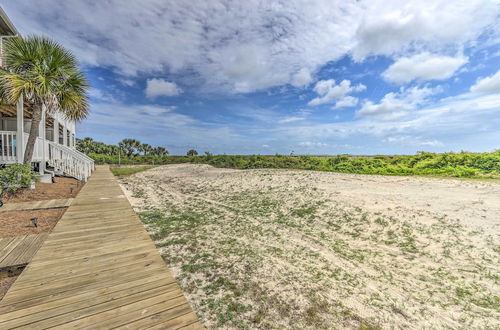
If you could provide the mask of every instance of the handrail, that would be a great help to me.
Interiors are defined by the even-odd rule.
[[[94,162],[94,159],[93,159],[84,153],[79,151],[80,150],[75,149],[71,149],[74,151],[78,154],[87,159],[90,161]]]
[[[95,161],[91,158],[75,149],[70,148],[66,146],[50,141],[47,142],[57,148],[61,149],[69,153],[73,154],[77,157],[88,161],[93,162]]]
[[[94,160],[71,148],[53,142],[49,142],[49,164],[55,168],[61,170],[67,174],[81,180],[86,181],[94,168]]]

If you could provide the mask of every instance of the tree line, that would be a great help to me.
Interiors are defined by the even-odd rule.
[[[116,156],[121,155],[121,156],[130,158],[138,155],[151,156],[165,156],[169,154],[168,150],[161,146],[154,147],[149,144],[141,142],[135,139],[126,138],[115,144],[105,144],[105,143],[96,141],[89,137],[77,141],[76,149],[86,154],[92,154]]]

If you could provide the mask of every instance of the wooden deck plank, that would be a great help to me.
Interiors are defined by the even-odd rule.
[[[6,245],[2,251],[2,253],[0,256],[0,265],[3,265],[3,262],[16,247],[24,240],[25,236],[17,236],[19,237],[15,237],[8,243],[10,244]]]
[[[201,329],[196,316],[132,208],[109,169],[103,166],[98,168],[77,196],[31,262],[19,277],[0,303],[0,329],[53,327],[98,328],[149,326],[161,325],[176,328],[196,324]],[[6,241],[1,239],[0,247],[9,253],[14,240]],[[26,252],[28,247],[38,242],[36,238],[31,238],[22,245],[22,251]]]
[[[191,311],[191,312],[169,320],[159,323],[147,328],[148,330],[153,329],[198,329],[203,328],[199,322],[197,317],[195,313]],[[126,327],[130,329],[135,329],[132,327],[128,326]]]
[[[120,285],[105,289],[107,294],[95,296],[94,292],[87,292],[83,294],[62,299],[55,300],[44,304],[45,311],[46,310],[57,308],[57,313],[62,314],[83,308],[88,306],[92,306],[101,303],[135,294],[144,291],[163,287],[167,290],[172,290],[177,289],[174,282],[166,280],[162,278],[156,277],[157,280],[152,282],[148,281],[134,281],[135,285],[124,286]],[[40,319],[44,319],[46,314],[36,309],[36,305],[32,307],[18,310],[3,314],[2,318],[4,322],[20,318],[28,315]]]
[[[48,236],[48,233],[41,233],[43,234],[33,235],[29,235],[31,236],[35,236],[33,240],[31,242],[29,248],[26,249],[23,253],[18,256],[18,259],[16,259],[16,263],[21,264],[26,264],[30,262]]]
[[[62,208],[70,206],[73,200],[72,198],[67,198],[65,199],[59,199],[36,201],[22,202],[12,203],[8,203],[4,204],[4,206],[0,208],[0,212],[9,211],[35,210],[40,209]]]
[[[184,305],[180,305],[151,315],[144,315],[147,316],[135,322],[127,324],[124,328],[133,329],[148,329],[156,326],[160,329],[167,329],[178,328],[184,325],[187,325],[197,321],[197,318],[195,313]]]
[[[150,263],[149,261],[140,260],[136,261],[132,261],[108,267],[104,270],[100,267],[101,272],[89,271],[84,272],[85,268],[81,267],[82,273],[78,274],[72,269],[70,274],[55,273],[60,276],[54,276],[54,273],[50,273],[42,279],[37,281],[37,278],[24,278],[22,282],[29,282],[19,288],[15,296],[24,296],[32,299],[38,296],[50,294],[55,290],[59,293],[65,292],[62,289],[71,289],[79,285],[86,285],[89,279],[95,280],[89,283],[92,284],[98,284],[107,282],[113,283],[116,279],[113,277],[120,276],[129,276],[132,271],[139,273],[147,272],[153,274],[157,268],[161,273],[162,265],[159,263]],[[62,281],[65,277],[61,275],[66,275],[67,281]],[[21,288],[26,288],[25,292]],[[15,301],[14,296],[11,301]],[[92,287],[89,284],[89,289]]]
[[[135,267],[135,263],[144,263],[142,259],[146,256],[145,253],[135,255],[132,259],[128,257],[115,261],[111,267],[107,261],[89,269],[89,267],[72,268],[71,270],[63,269],[62,270],[49,272],[50,276],[41,279],[36,277],[26,278],[25,276],[23,283],[19,285],[18,289],[24,288],[37,287],[44,285],[44,284],[82,276],[88,276],[94,272],[110,272],[119,271],[125,267]]]
[[[2,239],[0,254],[0,269],[5,268],[19,266],[29,263],[36,253],[45,239],[48,237],[48,234],[44,233],[41,234],[27,235]]]
[[[10,244],[10,242],[15,238],[13,237],[8,237],[6,238],[0,238],[0,255],[1,255],[4,248]]]
[[[28,236],[23,236],[21,240],[19,240],[17,244],[12,250],[9,254],[7,254],[0,264],[1,265],[17,265],[16,263],[19,258],[28,250],[29,252],[30,247],[35,239],[36,235],[26,235]]]
[[[146,272],[137,273],[117,280],[109,281],[101,281],[94,284],[81,286],[64,291],[62,290],[58,291],[54,294],[42,295],[35,297],[31,297],[26,295],[19,297],[15,300],[9,302],[8,304],[0,305],[0,315],[14,310],[23,309],[29,307],[41,305],[51,302],[86,293],[89,293],[93,295],[100,295],[102,291],[122,284],[125,280],[129,283],[141,279],[143,280],[147,277],[154,277],[164,275],[162,271],[155,274],[150,272],[144,273]],[[1,322],[0,327],[1,329]]]
[[[105,329],[123,326],[128,324],[132,321],[145,318],[150,315],[151,311],[163,310],[167,308],[169,309],[182,308],[192,311],[180,291],[172,291],[172,292],[141,301],[137,303],[127,305],[120,307],[118,314],[116,309],[93,315],[85,319],[77,320],[65,325],[78,329],[93,329],[97,328],[101,329]],[[127,318],[123,318],[123,313],[127,313]]]

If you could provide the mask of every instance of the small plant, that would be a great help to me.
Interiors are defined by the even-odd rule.
[[[1,201],[1,197],[5,193],[11,193],[15,192],[20,189],[29,187],[32,182],[35,181],[35,174],[31,169],[30,165],[26,164],[12,164],[1,170],[0,171],[0,206],[4,204]]]

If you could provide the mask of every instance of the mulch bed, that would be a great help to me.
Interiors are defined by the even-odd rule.
[[[31,210],[21,211],[6,211],[0,213],[0,238],[36,234],[50,232],[62,216],[66,210],[66,208],[59,208],[57,209]],[[38,218],[38,222],[37,227],[32,226],[31,219],[35,217]]]
[[[56,183],[36,183],[36,187],[34,190],[28,189],[24,189],[13,194],[7,194],[3,196],[4,203],[9,203],[33,201],[57,199],[70,198],[74,198],[83,186],[84,183],[73,178],[55,177]]]
[[[30,210],[18,211],[8,211],[0,212],[0,238],[9,237],[50,232],[55,225],[65,212],[66,208],[58,208],[56,209]],[[35,190],[25,189],[19,191],[14,194],[8,194],[3,197],[4,204],[12,203],[57,199],[74,198],[78,193],[85,183],[72,178],[60,177],[56,177],[56,183],[36,183]],[[38,218],[38,227],[34,227],[31,222],[31,218]]]
[[[0,237],[9,237],[50,232],[57,222],[65,212],[66,208],[58,208],[56,209],[30,210],[18,211],[8,211],[0,212]],[[70,198],[74,198],[83,187],[84,183],[73,178],[59,177],[55,177],[55,183],[36,183],[34,190],[29,189],[23,189],[13,194],[7,194],[2,198],[5,204],[11,203],[35,201]],[[38,227],[34,227],[30,220],[35,217],[38,218]]]

